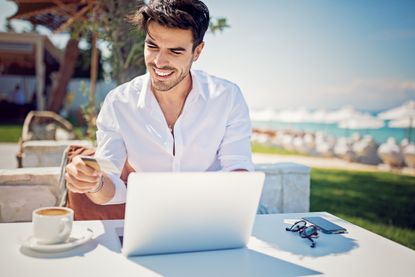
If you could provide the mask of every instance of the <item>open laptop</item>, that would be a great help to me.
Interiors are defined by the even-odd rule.
[[[131,173],[128,179],[128,183],[124,230],[122,253],[127,256],[172,253],[237,248],[244,247],[247,243],[251,234],[255,217],[261,194],[265,176],[264,172],[236,172],[170,173]]]

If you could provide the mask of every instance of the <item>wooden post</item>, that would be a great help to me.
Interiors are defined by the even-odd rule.
[[[98,60],[98,55],[96,43],[97,41],[97,36],[94,32],[92,35],[91,48],[91,57],[90,78],[90,95],[89,99],[90,103],[93,103],[94,108],[96,104],[96,87]]]
[[[78,44],[79,40],[71,38],[68,42],[65,51],[64,58],[60,65],[58,76],[58,83],[51,96],[51,101],[49,101],[49,105],[48,110],[54,111],[54,112],[58,113],[62,107],[65,100],[66,95],[67,91],[67,86],[69,83],[74,71],[79,52]]]
[[[91,31],[92,31],[91,46],[91,55],[90,76],[90,80],[89,103],[89,107],[88,111],[86,115],[87,125],[88,126],[87,131],[87,137],[93,141],[95,137],[96,119],[97,116],[96,111],[96,86],[98,66],[98,59],[97,38],[97,34],[94,26]],[[93,12],[92,19],[94,24],[96,24],[96,7],[91,11]]]
[[[44,95],[45,83],[45,75],[44,54],[44,46],[43,39],[42,41],[41,39],[37,41],[36,46],[36,88],[37,106],[37,110],[44,110],[45,108],[45,99]]]

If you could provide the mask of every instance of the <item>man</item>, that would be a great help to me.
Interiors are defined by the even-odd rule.
[[[13,101],[16,105],[17,116],[19,120],[23,120],[25,116],[25,93],[23,89],[21,88],[19,84],[16,84],[15,89],[13,92]]]
[[[13,93],[13,97],[14,103],[20,106],[24,105],[25,103],[25,93],[22,88],[21,89],[19,84],[17,84]]]
[[[250,139],[251,127],[248,109],[239,88],[231,82],[211,76],[203,72],[190,70],[192,65],[199,57],[204,47],[203,38],[209,24],[209,10],[200,0],[153,0],[139,10],[132,20],[146,33],[144,55],[148,73],[116,88],[107,95],[97,119],[97,149],[95,155],[110,160],[120,169],[127,165],[137,171],[245,171],[253,170],[251,159]],[[98,172],[84,164],[78,156],[67,167],[66,177],[68,189],[73,192],[86,194],[95,204],[117,204],[126,202],[126,186],[119,176],[112,173]]]

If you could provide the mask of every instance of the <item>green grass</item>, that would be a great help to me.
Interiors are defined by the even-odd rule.
[[[19,137],[21,136],[22,130],[22,125],[12,124],[2,124],[4,125],[0,125],[0,142],[7,142],[11,143],[14,142],[18,142]]]
[[[326,211],[331,213],[366,229],[404,245],[415,250],[415,178],[391,173],[380,173],[325,169],[312,169],[311,176],[311,184],[310,211]]]
[[[13,143],[13,142],[17,143],[22,133],[22,126],[24,125],[10,124],[0,124],[0,143],[5,143],[5,142],[9,143]],[[78,138],[82,139],[85,137],[83,133],[83,131],[81,127],[76,127],[75,126],[74,131]]]
[[[272,154],[287,155],[305,155],[296,151],[286,150],[286,149],[274,146],[270,146],[258,143],[252,143],[252,151],[256,153]]]

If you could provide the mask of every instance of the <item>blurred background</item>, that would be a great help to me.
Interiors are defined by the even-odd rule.
[[[393,137],[399,142],[414,135],[409,134],[410,122],[390,125],[388,120],[404,118],[377,117],[381,112],[406,104],[415,99],[415,20],[414,14],[415,2],[402,0],[394,1],[383,0],[355,1],[302,0],[292,1],[224,1],[206,0],[214,22],[225,20],[225,26],[214,32],[212,28],[205,37],[206,45],[203,54],[193,67],[233,81],[241,87],[250,108],[255,127],[277,130],[323,131],[336,137],[347,136],[356,133],[373,136],[378,143],[386,142],[389,137]],[[92,7],[77,17],[88,1],[57,1],[67,5],[66,10],[52,1],[12,1],[0,0],[0,27],[2,32],[33,33],[47,36],[51,43],[45,50],[45,68],[42,105],[69,118],[73,122],[77,124],[83,121],[79,109],[87,100],[87,93],[82,93],[82,82],[89,86],[91,51],[91,32],[83,32],[76,23],[82,19],[90,28],[93,24]],[[115,76],[117,61],[114,62],[113,41],[108,35],[109,28],[102,28],[97,38],[98,55],[96,97],[98,105],[113,87],[146,70],[142,67],[131,68],[133,64],[140,63],[139,52],[132,56],[136,61],[130,60],[131,73]],[[35,64],[27,65],[28,60],[11,62],[4,56],[9,56],[3,43],[0,72],[1,87],[0,99],[18,101],[13,94],[18,84],[24,95],[24,104],[37,104]],[[55,83],[63,84],[59,76],[59,57],[53,57],[52,52],[58,52],[63,57],[71,35],[79,36],[77,61],[71,77],[67,80],[66,92],[52,90]],[[108,19],[114,11],[110,11],[105,15],[96,10],[95,21],[111,25]],[[141,1],[114,1],[126,7],[121,10],[127,13]],[[361,124],[340,123],[352,117],[359,119],[363,116]],[[3,112],[2,120],[11,120],[10,114]],[[62,104],[53,99],[58,94]]]
[[[327,211],[415,250],[415,134],[415,1],[411,0],[335,0],[275,0],[271,1],[219,0],[204,0],[211,12],[211,25],[205,37],[206,45],[200,58],[192,67],[229,80],[240,86],[249,107],[253,124],[252,146],[254,163],[296,162],[311,167],[310,211]],[[0,168],[17,168],[12,160],[16,155],[18,167],[60,166],[63,149],[79,138],[89,147],[94,146],[95,118],[107,93],[116,86],[144,73],[143,54],[143,33],[126,22],[125,17],[142,5],[144,1],[115,0],[0,0],[0,151]],[[49,157],[41,162],[40,157]]]

